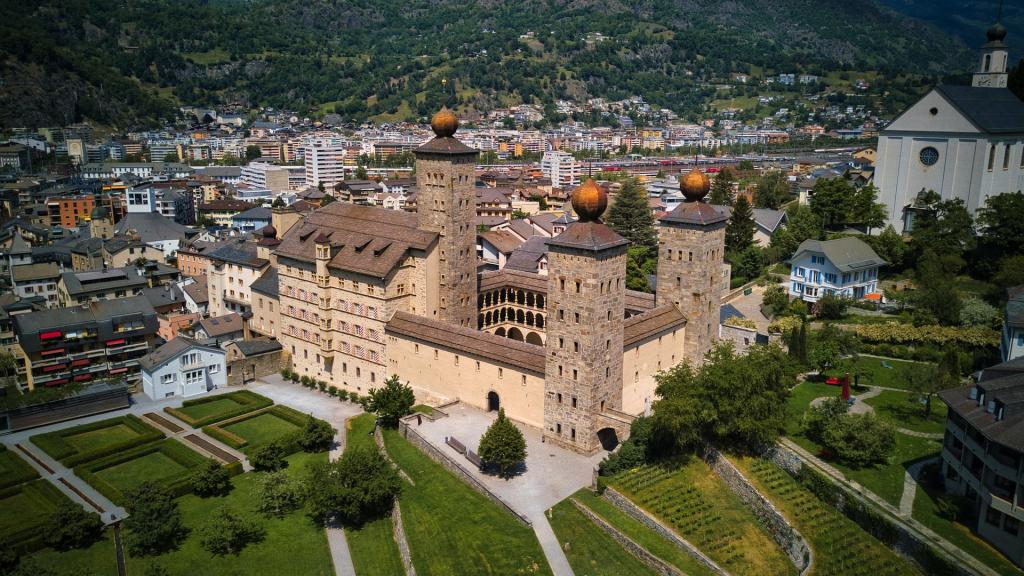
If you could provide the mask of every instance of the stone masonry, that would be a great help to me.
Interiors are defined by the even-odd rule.
[[[592,453],[602,447],[595,417],[608,409],[621,410],[622,392],[622,361],[626,258],[626,244],[618,244],[602,249],[578,248],[551,242],[549,250],[548,301],[549,321],[547,329],[544,417],[544,440],[584,453]],[[599,223],[585,222],[573,226],[605,226]],[[622,436],[625,430],[616,430],[616,434]]]
[[[476,258],[476,230],[475,165],[478,153],[475,149],[470,152],[430,152],[417,150],[417,212],[421,229],[439,233],[440,262],[438,284],[440,296],[439,320],[466,327],[476,327],[477,291]]]

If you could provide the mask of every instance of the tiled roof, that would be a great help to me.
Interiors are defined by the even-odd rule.
[[[206,252],[204,255],[216,261],[218,260],[251,268],[259,269],[268,264],[268,260],[257,257],[257,248],[255,244],[250,242],[228,242],[222,244],[213,250]]]
[[[382,278],[403,261],[410,249],[426,250],[436,241],[437,233],[418,229],[417,215],[378,207],[354,205],[336,201],[310,215],[304,221],[293,226],[284,237],[276,252],[280,255],[302,261],[315,262],[315,238],[326,233],[334,255],[329,263],[330,267]]]
[[[538,272],[539,262],[548,253],[548,238],[541,236],[532,236],[516,248],[509,257],[506,263],[505,268],[527,272]]]
[[[14,283],[48,279],[55,279],[61,275],[59,268],[56,263],[40,263],[36,264],[17,265],[11,268]]]
[[[385,328],[387,334],[406,336],[428,343],[484,358],[541,375],[545,372],[545,362],[544,347],[514,340],[469,328],[451,325],[404,312],[396,312]]]
[[[665,216],[661,217],[659,221],[665,223],[675,223],[707,226],[724,222],[729,218],[714,207],[704,202],[683,202],[677,206]]]
[[[183,290],[192,300],[198,304],[209,303],[208,285],[205,276],[196,277],[196,282],[184,286]]]
[[[277,267],[271,266],[254,282],[250,286],[251,290],[257,292],[276,298],[279,296],[279,279]]]
[[[282,345],[276,340],[262,339],[244,340],[239,340],[231,343],[237,347],[244,357],[248,357],[265,354],[271,352],[282,350]]]
[[[480,292],[507,287],[515,287],[546,294],[548,285],[548,278],[538,274],[505,268],[501,270],[485,272],[480,276],[479,287]]]
[[[577,222],[567,227],[565,231],[553,238],[547,239],[547,245],[555,246],[586,250],[597,251],[628,245],[628,241],[603,223],[586,221],[588,222]]]
[[[436,137],[414,150],[415,153],[463,155],[477,155],[479,152],[475,149],[467,146],[457,139],[452,137]]]
[[[236,313],[232,313],[223,316],[204,318],[200,320],[200,325],[204,332],[210,337],[214,337],[232,333],[243,330],[243,322],[241,316]]]
[[[187,351],[196,348],[201,348],[205,350],[223,354],[223,351],[218,348],[200,345],[195,340],[182,336],[178,336],[159,347],[149,354],[139,358],[139,364],[142,369],[149,372],[176,358]]]
[[[650,310],[655,308],[655,294],[648,293],[626,289],[625,294],[625,306],[626,310]]]
[[[939,85],[934,89],[983,132],[999,134],[1024,133],[1024,103],[1011,90],[1004,88],[991,88],[955,85]]]
[[[136,230],[143,242],[151,242],[171,240],[181,237],[187,229],[187,227],[157,213],[129,213],[116,224],[115,234],[121,235],[126,233],[130,230]]]
[[[842,272],[852,272],[872,267],[885,265],[886,261],[879,257],[870,246],[858,238],[854,237],[845,237],[826,241],[812,240],[805,240],[800,244],[791,260],[795,261],[803,252],[814,252],[823,253],[832,264]]]
[[[501,230],[497,231],[489,231],[480,233],[479,237],[494,246],[500,252],[504,254],[509,254],[523,242],[516,236],[509,231]]]
[[[977,401],[969,398],[970,386],[949,389],[939,392],[940,398],[954,411],[965,419],[969,425],[975,428],[988,439],[1018,451],[1024,451],[1024,357],[1016,360],[1004,363],[982,371],[978,386],[985,391],[986,405],[978,405]],[[988,401],[995,401],[1003,405],[1004,415],[1003,419],[997,419],[995,415],[987,412]]]
[[[675,305],[667,304],[626,319],[624,323],[623,346],[627,347],[640,342],[647,338],[686,324],[687,320]]]

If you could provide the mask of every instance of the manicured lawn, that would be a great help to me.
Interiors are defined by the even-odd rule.
[[[855,359],[845,359],[834,369],[828,371],[828,375],[840,377],[849,371],[852,384],[855,375],[859,370],[860,376],[858,384],[901,389],[908,389],[909,385],[905,377],[906,371],[924,367],[930,364],[924,363],[893,359],[887,359],[865,356],[859,356]],[[885,368],[886,364],[892,368]]]
[[[5,537],[33,526],[40,527],[66,498],[58,489],[46,480],[40,479],[31,482],[3,490],[0,494],[0,537]]]
[[[764,496],[769,498],[803,536],[814,553],[814,573],[819,574],[845,574],[854,573],[887,576],[922,574],[917,567],[896,554],[888,547],[833,508],[823,503],[779,467],[763,459],[732,458],[733,462],[739,467]]]
[[[212,401],[188,406],[184,406],[178,410],[196,420],[203,419],[240,408],[244,405],[233,398],[229,395],[223,395]]]
[[[801,432],[804,413],[808,410],[812,401],[817,398],[827,396],[839,396],[841,392],[841,387],[828,385],[817,382],[805,381],[800,383],[791,390],[787,403],[787,412],[788,416],[785,428],[786,434],[792,436]]]
[[[624,534],[664,561],[676,567],[686,574],[693,576],[709,576],[713,574],[707,567],[648,527],[620,510],[607,500],[598,496],[588,489],[582,489],[573,495],[574,498]]]
[[[135,487],[145,481],[150,480],[160,482],[181,474],[188,469],[160,451],[156,451],[114,466],[101,470],[96,473],[100,478],[124,491]]]
[[[233,478],[234,489],[227,496],[203,499],[193,495],[182,496],[178,500],[184,524],[190,529],[190,533],[178,550],[152,558],[127,558],[128,574],[145,574],[148,566],[155,562],[162,566],[173,576],[188,576],[202,574],[218,575],[275,576],[287,574],[315,576],[333,576],[334,572],[324,529],[312,522],[301,509],[279,519],[264,517],[255,510],[256,502],[252,494],[256,479],[262,472],[251,472]],[[266,537],[262,542],[247,547],[237,556],[214,556],[202,548],[198,529],[208,521],[213,510],[225,505],[242,514],[257,520],[266,530]],[[288,457],[289,465],[286,469],[293,478],[301,478],[310,462],[326,460],[326,453],[314,454],[299,453]]]
[[[546,559],[532,530],[486,498],[473,490],[422,453],[394,430],[385,430],[384,435],[388,452],[400,467],[416,482],[416,486],[404,485],[400,503],[404,525],[417,574],[421,576],[461,574],[551,574]]]
[[[361,576],[387,576],[404,572],[399,550],[394,538],[392,519],[388,516],[368,523],[357,530],[345,529],[346,538],[357,574]],[[346,450],[367,447],[376,449],[376,445],[370,432],[373,430],[375,418],[374,414],[363,414],[347,421]]]
[[[945,428],[947,406],[941,399],[934,397],[931,403],[932,410],[927,420],[924,416],[924,406],[915,400],[913,396],[907,393],[886,390],[881,392],[878,396],[865,400],[865,403],[873,407],[876,414],[880,417],[888,420],[898,427],[915,431],[942,434]]]
[[[126,492],[147,480],[161,483],[174,493],[182,494],[190,490],[190,477],[193,470],[205,462],[207,458],[174,439],[168,439],[142,446],[78,466],[74,470],[76,475],[99,491],[115,503],[121,504],[124,500]]]
[[[159,440],[164,438],[164,434],[157,429],[132,414],[99,421],[32,436],[29,440],[53,458],[68,466],[72,467],[116,453]]]
[[[273,406],[273,401],[268,398],[248,390],[239,390],[214,396],[205,396],[191,400],[185,400],[180,408],[166,407],[164,411],[194,427],[198,428],[233,418],[268,407]]]
[[[47,569],[58,576],[78,576],[86,574],[100,576],[117,575],[117,566],[116,553],[113,534],[111,530],[106,530],[103,537],[88,548],[61,552],[48,547],[30,555],[28,560],[40,568]]]
[[[624,574],[637,575],[652,575],[656,573],[629,553],[604,530],[585,516],[568,500],[563,500],[551,510],[550,524],[575,574],[594,576],[616,576]]]
[[[19,484],[39,477],[38,472],[17,454],[12,450],[7,449],[5,445],[0,445],[0,489]]]
[[[758,576],[766,574],[796,574],[796,570],[776,543],[761,527],[751,511],[721,480],[704,461],[694,457],[684,464],[646,465],[613,477],[608,483],[649,512],[658,517],[732,574]]]
[[[844,474],[847,478],[855,481],[884,499],[894,506],[898,506],[903,490],[903,482],[906,466],[918,459],[937,454],[941,449],[940,441],[908,436],[896,433],[896,448],[894,454],[886,464],[854,469],[836,460],[827,460],[828,463]],[[814,454],[821,456],[821,446],[803,436],[795,435],[790,438],[799,445]]]
[[[937,506],[936,501],[942,493],[932,493],[924,486],[919,484],[913,505],[913,510],[912,514],[914,518],[980,561],[1001,574],[1009,576],[1021,576],[1024,572],[1015,567],[1003,554],[971,532],[969,528],[961,523],[948,520],[939,516],[936,510]]]
[[[130,440],[138,436],[137,432],[124,424],[117,424],[112,426],[96,430],[89,431],[74,435],[65,437],[64,440],[79,452],[87,450],[104,450],[109,447],[118,443]]]
[[[244,449],[248,453],[255,448],[286,436],[301,429],[297,425],[271,412],[265,412],[254,417],[242,420],[224,427],[224,429],[246,440],[248,444]]]

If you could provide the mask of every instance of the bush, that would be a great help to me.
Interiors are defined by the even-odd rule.
[[[870,342],[898,344],[912,344],[921,343],[942,346],[950,344],[972,347],[999,347],[1001,333],[989,327],[957,327],[941,326],[932,324],[919,326],[896,322],[888,322],[883,324],[864,324],[851,327],[854,334],[863,340]]]
[[[193,427],[200,428],[218,422],[226,420],[273,405],[273,401],[268,398],[248,390],[240,390],[222,395],[207,396],[198,399],[185,401],[182,406],[183,409],[188,407],[219,400],[225,398],[229,398],[241,404],[239,407],[229,409],[200,418],[193,418],[181,410],[168,407],[163,410]]]
[[[69,501],[65,500],[50,517],[45,534],[45,540],[46,544],[60,551],[85,548],[98,540],[102,533],[103,524],[98,514],[84,510],[81,506]]]
[[[263,471],[276,471],[286,466],[285,456],[286,452],[280,441],[274,441],[255,448],[250,456],[250,462],[255,469]]]
[[[207,461],[193,472],[191,479],[193,492],[202,497],[217,496],[221,496],[227,494],[232,489],[231,476],[228,470],[212,459],[208,459]]]
[[[617,451],[610,454],[603,459],[599,465],[599,474],[602,476],[612,476],[617,474],[640,466],[644,464],[646,460],[645,448],[637,444],[631,439],[622,443]]]
[[[817,306],[818,310],[816,315],[821,319],[838,320],[842,318],[846,315],[849,302],[847,299],[827,294],[818,300]]]
[[[854,467],[867,466],[887,461],[895,449],[895,428],[889,423],[878,418],[872,413],[866,414],[845,414],[826,425],[821,437],[822,443],[834,452],[839,459]]]
[[[936,514],[941,517],[950,521],[959,521],[972,518],[972,504],[971,500],[963,496],[950,494],[938,498],[936,501]]]
[[[804,434],[809,438],[817,442],[823,442],[823,437],[827,427],[838,420],[848,412],[849,406],[841,397],[834,397],[827,400],[816,406],[811,408],[805,415],[804,427]]]
[[[411,413],[412,407],[415,403],[415,396],[410,386],[402,384],[399,380],[397,375],[394,375],[387,380],[382,388],[375,388],[371,389],[367,400],[359,399],[368,412],[372,412],[376,414],[384,426],[392,428],[397,427],[400,418]]]
[[[337,397],[339,393],[339,390],[337,386],[331,385],[330,385],[327,390],[329,395],[332,397]]]
[[[299,434],[297,438],[298,446],[304,451],[308,453],[314,453],[329,450],[333,444],[335,431],[327,422],[314,418],[310,415],[308,415],[303,429]]]
[[[313,386],[313,379],[312,379],[307,375],[303,375],[300,379],[301,384],[306,387],[309,388]]]
[[[95,460],[159,440],[164,438],[164,434],[134,415],[129,415],[82,425],[31,437],[30,441],[52,457],[68,467],[74,467],[87,462]],[[66,438],[89,432],[100,430],[119,425],[123,425],[136,432],[138,436],[97,449],[80,451],[67,442]]]
[[[213,518],[200,529],[201,543],[204,549],[215,555],[238,554],[249,544],[261,541],[265,536],[265,531],[262,526],[238,514],[230,508],[225,506],[219,509]]]
[[[321,381],[317,381],[316,385],[320,392],[325,392],[329,384],[325,381],[319,380]]]
[[[266,515],[276,517],[280,517],[298,508],[302,503],[299,489],[288,473],[283,471],[276,471],[258,477],[253,490],[253,495],[257,504],[257,510]]]
[[[284,368],[280,370],[280,374],[284,380],[290,380],[291,378],[291,372],[288,368]]]
[[[342,389],[338,389],[338,393],[337,395],[340,401],[344,402],[344,401],[348,400],[349,396],[349,394],[346,390]]]

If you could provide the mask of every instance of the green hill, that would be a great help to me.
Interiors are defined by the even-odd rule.
[[[826,76],[837,71],[878,71],[891,78],[906,73],[931,76],[967,70],[971,59],[962,42],[928,25],[880,7],[872,0],[751,0],[737,3],[712,0],[543,0],[459,2],[448,0],[175,0],[40,0],[26,3],[0,0],[5,18],[0,19],[0,127],[56,125],[86,117],[121,128],[150,124],[159,118],[172,118],[175,104],[270,106],[308,113],[337,112],[349,118],[401,119],[427,115],[442,101],[461,108],[482,111],[522,101],[552,105],[556,99],[621,98],[640,94],[653,104],[692,117],[718,97],[714,85],[728,81],[734,72],[756,76],[801,71]],[[902,77],[894,93],[920,92],[918,80]]]

